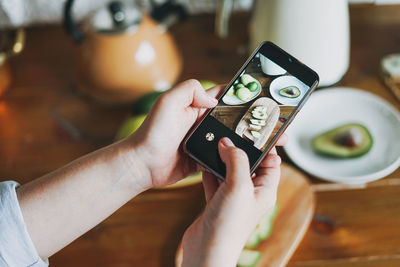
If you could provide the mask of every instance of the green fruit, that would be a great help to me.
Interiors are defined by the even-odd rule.
[[[258,227],[259,228],[258,231],[259,238],[262,240],[264,240],[269,237],[272,231],[273,225],[273,217],[269,216],[264,216],[261,220]]]
[[[250,75],[248,74],[243,74],[241,77],[241,82],[246,86],[251,82],[255,81],[257,80]]]
[[[279,90],[279,94],[282,96],[289,98],[297,98],[301,93],[298,87],[294,86],[289,86]]]
[[[200,80],[200,82],[204,89],[207,90],[217,85],[215,82],[207,80]]]
[[[278,210],[278,204],[276,204],[274,208],[271,212],[266,214],[262,217],[260,221],[249,237],[245,245],[245,248],[255,248],[262,241],[269,237],[272,231],[273,226],[273,222]]]
[[[247,88],[252,92],[254,92],[258,90],[259,89],[259,85],[256,81],[252,81],[254,82],[249,82],[251,83],[247,84]]]
[[[258,251],[256,251],[245,249],[244,248],[239,257],[237,264],[238,267],[252,267],[256,266],[256,265],[259,260],[261,256],[261,253]]]
[[[248,101],[252,96],[252,94],[248,88],[244,87],[240,88],[236,91],[236,93],[237,97],[241,100],[244,101]]]
[[[154,104],[160,95],[161,95],[165,92],[160,92],[156,91],[154,92],[148,93],[142,96],[133,103],[132,113],[133,115],[140,114],[147,114],[151,109]],[[204,89],[206,90],[213,87],[217,85],[217,84],[211,81],[205,80],[200,81],[200,82]]]
[[[369,152],[373,145],[373,139],[370,133],[366,127],[360,124],[356,123],[350,123],[335,128],[320,134],[312,139],[312,143],[314,150],[319,153],[328,156],[339,158],[353,158],[362,156]]]
[[[140,115],[138,115],[131,117],[124,122],[118,132],[116,136],[116,140],[119,140],[127,137],[138,129],[145,119],[146,117],[145,113]]]
[[[250,235],[245,245],[245,248],[254,248],[258,246],[258,244],[263,240],[260,238],[259,231],[259,226],[257,226]]]
[[[237,90],[241,88],[245,87],[244,84],[240,83],[238,83],[234,85],[235,90]]]
[[[235,93],[235,91],[232,85],[227,92],[226,95],[227,96],[233,96]]]
[[[160,95],[164,93],[162,92],[153,92],[146,94],[141,97],[134,102],[133,104],[132,113],[133,115],[140,114],[147,114],[151,109],[154,104]]]

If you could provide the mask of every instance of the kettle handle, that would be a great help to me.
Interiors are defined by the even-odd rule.
[[[77,43],[81,43],[84,39],[84,35],[82,31],[74,21],[71,12],[72,14],[72,8],[74,1],[75,0],[67,0],[65,3],[64,7],[64,11],[63,24],[66,31],[66,32],[70,34]]]
[[[22,28],[18,28],[15,32],[15,37],[14,42],[9,50],[5,51],[0,51],[0,68],[6,60],[8,58],[15,55],[19,54],[23,49],[25,45],[25,30]]]
[[[178,21],[182,21],[186,19],[187,17],[187,11],[182,5],[174,3],[174,2],[170,0],[160,5],[154,6],[152,11],[151,11],[150,15],[152,19],[159,23],[161,23],[167,28],[168,28]]]

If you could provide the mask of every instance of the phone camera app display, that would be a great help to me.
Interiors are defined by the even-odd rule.
[[[217,105],[210,114],[216,119],[262,152],[266,149],[271,140],[287,121],[301,101],[310,89],[310,87],[291,74],[274,62],[260,53],[257,53],[255,57],[250,61],[246,68],[233,83]]]

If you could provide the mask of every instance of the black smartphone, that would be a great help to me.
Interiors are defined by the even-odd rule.
[[[219,140],[224,137],[229,137],[235,145],[247,153],[250,164],[250,170],[252,174],[263,158],[273,146],[307,100],[313,90],[317,87],[319,80],[317,73],[271,42],[264,42],[254,52],[226,87],[219,99],[217,106],[209,110],[200,121],[190,132],[184,142],[184,148],[187,154],[218,177],[224,180],[226,174],[225,165],[220,158],[217,145]]]

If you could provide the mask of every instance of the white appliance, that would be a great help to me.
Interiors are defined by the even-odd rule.
[[[250,49],[253,51],[262,41],[267,40],[271,41],[275,43],[307,65],[314,69],[320,75],[320,86],[329,86],[339,81],[347,71],[349,64],[349,52],[350,44],[349,21],[348,0],[255,0],[253,6],[250,25]],[[229,18],[230,7],[229,3],[233,0],[221,0],[219,14],[217,21],[217,31],[220,33],[228,32],[224,28],[227,24],[226,20]]]

